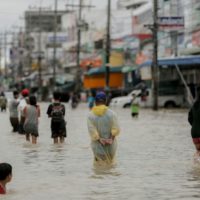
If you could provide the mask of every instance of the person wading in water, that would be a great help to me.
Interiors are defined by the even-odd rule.
[[[106,106],[106,96],[104,92],[98,92],[95,98],[95,102],[96,106],[94,106],[88,116],[87,125],[88,125],[88,129],[91,139],[91,144],[92,150],[94,154],[94,161],[96,162],[100,161],[104,161],[107,163],[112,164],[114,160],[117,148],[117,145],[116,136],[118,136],[120,132],[120,130],[117,118],[115,113],[110,109]]]

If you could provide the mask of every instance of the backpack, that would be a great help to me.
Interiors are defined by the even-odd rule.
[[[63,106],[60,104],[57,105],[53,104],[52,107],[51,115],[52,121],[53,122],[59,123],[63,121],[64,114],[63,111]]]

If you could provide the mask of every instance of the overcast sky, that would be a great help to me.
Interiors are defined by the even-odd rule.
[[[24,11],[28,9],[30,5],[32,7],[36,6],[49,7],[53,8],[55,0],[0,0],[0,32],[7,31],[14,31],[12,30],[18,27],[23,26],[24,26],[23,18],[24,14]],[[105,8],[107,4],[108,0],[83,0],[87,3],[90,3],[96,6],[95,9]],[[58,0],[59,8],[64,9],[66,4],[70,4],[73,2],[77,3],[80,1],[76,0]],[[117,0],[112,0],[113,7],[113,9],[116,4]]]

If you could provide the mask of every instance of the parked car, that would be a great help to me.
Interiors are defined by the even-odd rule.
[[[142,90],[134,90],[126,96],[118,97],[112,99],[110,103],[110,106],[113,107],[120,107],[125,108],[130,106],[132,98],[133,93],[134,94],[137,96],[138,100],[139,103],[141,107],[152,107],[153,105],[153,95],[152,90],[148,88],[147,90],[146,88],[146,95],[143,94]],[[161,107],[169,108],[174,107],[180,107],[184,105],[184,99],[183,94],[171,94],[167,93],[159,92],[158,101],[158,106]]]
[[[111,101],[109,105],[112,107],[116,107],[115,106],[124,108],[129,107],[131,103],[132,97],[133,94],[137,94],[135,95],[137,96],[141,94],[141,90],[134,90],[131,92],[126,96],[116,97],[111,99]]]

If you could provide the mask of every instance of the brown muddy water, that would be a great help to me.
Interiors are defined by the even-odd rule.
[[[193,159],[194,149],[190,135],[190,127],[187,121],[187,110],[160,110],[157,112],[150,110],[141,110],[140,115],[138,119],[132,119],[130,113],[130,109],[115,109],[118,115],[121,128],[121,134],[118,138],[118,146],[116,166],[109,168],[98,168],[93,166],[93,156],[90,147],[90,140],[88,135],[86,122],[88,111],[87,105],[82,104],[75,110],[71,110],[68,104],[66,104],[67,112],[66,120],[67,124],[68,137],[65,144],[61,145],[53,145],[50,136],[50,122],[46,115],[46,111],[48,104],[41,104],[42,114],[39,127],[40,135],[37,145],[32,145],[26,142],[24,136],[16,134],[11,132],[8,113],[0,113],[0,163],[2,161],[11,163],[13,167],[13,181],[7,185],[8,194],[0,199],[11,200],[48,200],[52,199],[61,200],[101,200],[105,199],[114,200],[183,200],[200,199],[200,165],[194,163]]]

